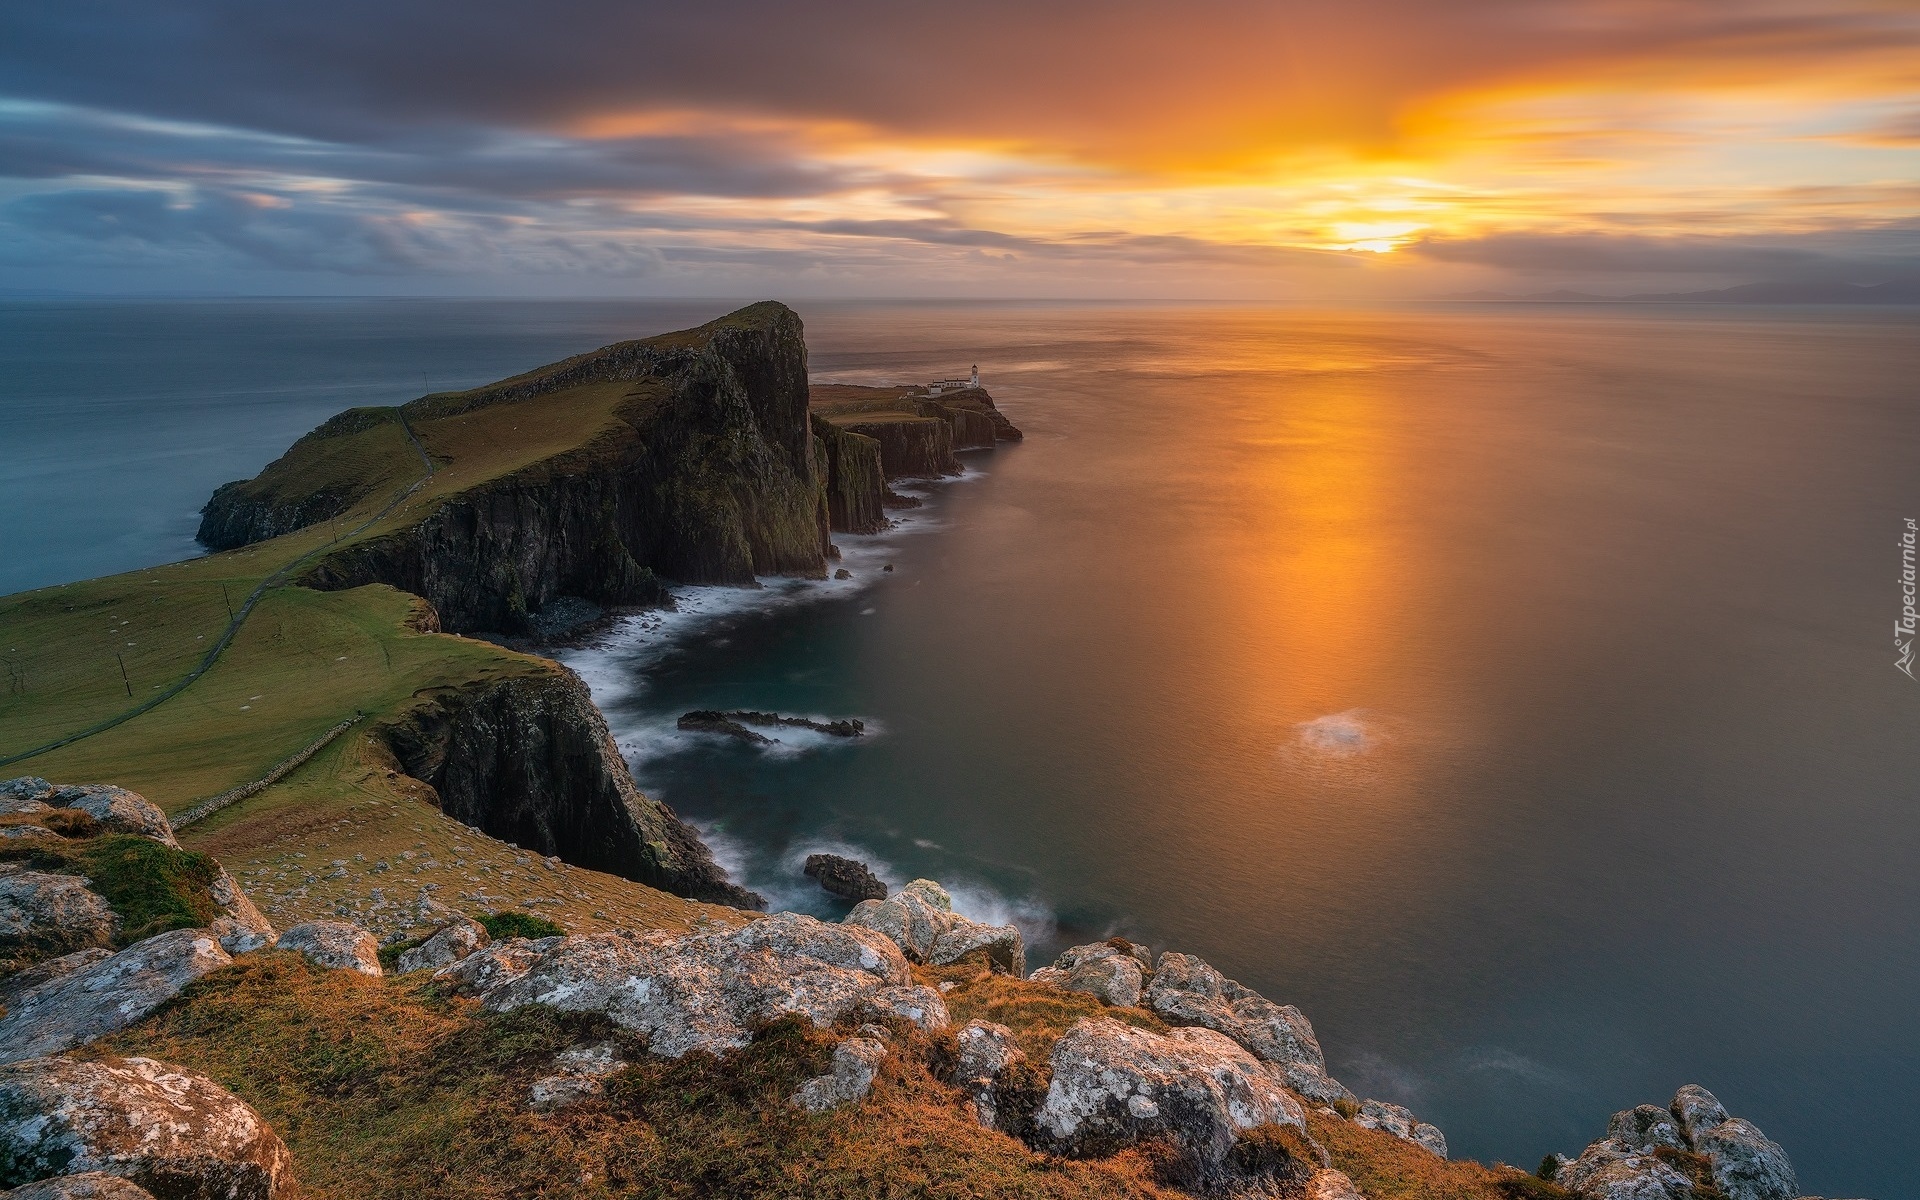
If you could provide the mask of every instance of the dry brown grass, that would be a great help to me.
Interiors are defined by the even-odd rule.
[[[1419,1146],[1309,1109],[1309,1131],[1331,1154],[1334,1167],[1346,1173],[1370,1200],[1562,1200],[1568,1193],[1515,1168],[1490,1168],[1474,1161],[1441,1160]]]
[[[1155,1032],[1165,1032],[1168,1027],[1160,1018],[1145,1009],[1108,1007],[1092,996],[987,971],[983,965],[970,961],[947,967],[915,967],[916,980],[931,986],[950,981],[957,985],[943,996],[956,1026],[975,1019],[999,1023],[1013,1031],[1022,1050],[1034,1061],[1044,1063],[1054,1042],[1078,1021],[1089,1016],[1104,1016]]]

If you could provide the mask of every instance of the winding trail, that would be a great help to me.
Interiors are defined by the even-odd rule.
[[[337,546],[342,539],[337,537],[330,543],[318,547],[287,563],[265,578],[251,591],[213,645],[192,670],[151,698],[114,716],[71,734],[25,751],[0,758],[0,767],[5,767],[78,742],[122,724],[156,708],[179,694],[214,666],[262,597],[270,590],[281,585],[295,570],[323,552]],[[343,536],[347,538],[355,537],[386,517],[428,483],[435,473],[435,468],[424,446],[411,428],[399,407],[393,407],[392,412],[422,461],[426,472],[376,513]]]

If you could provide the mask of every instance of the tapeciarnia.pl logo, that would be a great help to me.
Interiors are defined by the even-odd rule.
[[[1900,616],[1895,622],[1896,667],[1914,680],[1916,617],[1916,541],[1917,531],[1915,518],[1907,518],[1900,543],[1902,564],[1900,579],[1903,605]]]

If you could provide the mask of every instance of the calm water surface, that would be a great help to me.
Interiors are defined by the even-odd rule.
[[[1193,952],[1314,1019],[1336,1075],[1363,1094],[1405,1102],[1445,1129],[1458,1154],[1533,1164],[1547,1150],[1577,1152],[1615,1110],[1699,1080],[1789,1148],[1809,1193],[1898,1197],[1920,1189],[1904,1145],[1917,1121],[1920,820],[1914,758],[1920,687],[1892,668],[1900,522],[1920,513],[1920,318],[1907,312],[1500,309],[1360,313],[982,306],[805,306],[816,377],[853,382],[918,381],[975,363],[1027,442],[980,455],[888,536],[839,539],[856,578],[841,584],[689,591],[679,614],[640,620],[569,660],[590,679],[642,781],[707,830],[736,873],[783,905],[838,912],[797,870],[813,849],[858,854],[896,882],[922,874],[946,880],[975,915],[1017,918],[1044,949],[1115,932]],[[3,411],[33,450],[0,459],[11,587],[157,561],[177,552],[210,485],[254,470],[298,433],[341,406],[478,381],[610,339],[681,326],[721,306],[344,304],[5,311]],[[878,732],[853,745],[790,736],[770,753],[674,733],[672,718],[698,706],[864,717]],[[39,352],[92,321],[106,349],[54,362]]]

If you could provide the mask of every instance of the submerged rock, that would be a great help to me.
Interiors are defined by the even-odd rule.
[[[983,951],[990,964],[1019,978],[1025,975],[1025,941],[1016,926],[988,926],[953,913],[950,895],[936,882],[919,878],[888,899],[862,901],[845,919],[845,923],[877,931],[890,938],[911,961],[940,965],[948,964],[976,951]]]
[[[58,1052],[88,1042],[139,1021],[192,982],[233,961],[208,931],[189,929],[168,932],[137,943],[107,957],[85,962],[23,992],[0,1020],[0,1062],[12,1062]]]
[[[125,1177],[165,1200],[269,1200],[291,1174],[291,1156],[283,1142],[252,1108],[202,1074],[139,1057],[90,1061],[44,1057],[0,1068],[0,1185],[13,1186],[58,1175],[98,1172]]]
[[[1035,970],[1030,979],[1094,996],[1104,1004],[1125,1007],[1137,1006],[1141,999],[1144,974],[1141,963],[1132,954],[1109,943],[1096,943],[1071,948],[1062,954],[1051,967]]]
[[[885,1044],[871,1038],[855,1037],[840,1042],[834,1049],[830,1073],[806,1080],[792,1097],[790,1102],[812,1113],[821,1113],[864,1098],[868,1094],[886,1053]]]
[[[1146,992],[1146,1005],[1172,1024],[1206,1027],[1227,1035],[1261,1060],[1275,1065],[1287,1085],[1307,1098],[1329,1104],[1357,1100],[1349,1090],[1327,1076],[1324,1055],[1308,1019],[1293,1005],[1280,1005],[1224,976],[1198,957],[1169,951],[1162,954],[1155,975]]]
[[[1208,1029],[1182,1028],[1161,1036],[1102,1016],[1080,1020],[1055,1045],[1051,1053],[1052,1079],[1035,1121],[1037,1139],[1049,1150],[1073,1156],[1103,1155],[1150,1138],[1167,1138],[1204,1171],[1222,1167],[1239,1133],[1264,1125],[1289,1125],[1305,1131],[1304,1113],[1271,1072],[1232,1039]]]
[[[816,880],[824,890],[834,895],[853,900],[885,900],[888,895],[887,885],[877,878],[865,863],[833,854],[812,854],[805,859],[804,874]]]
[[[348,922],[328,920],[304,922],[290,928],[281,935],[276,944],[276,949],[297,951],[316,964],[331,969],[351,970],[374,976],[384,974],[378,957],[379,943],[370,932]]]

